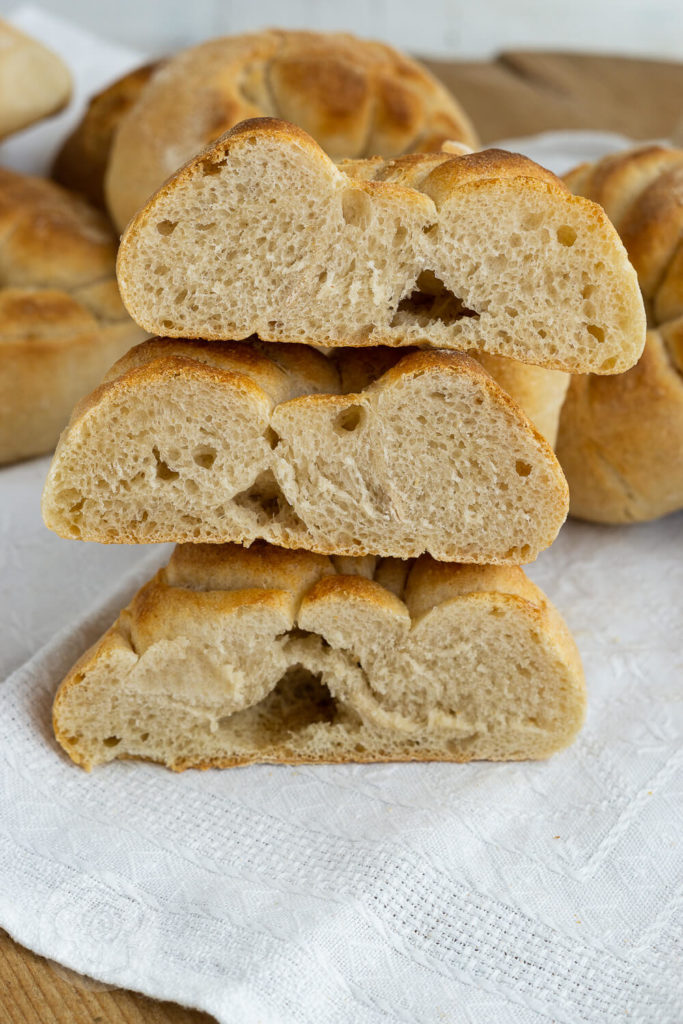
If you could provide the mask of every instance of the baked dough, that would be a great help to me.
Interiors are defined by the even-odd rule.
[[[136,68],[92,97],[81,120],[62,145],[55,158],[51,173],[53,179],[71,190],[81,193],[90,203],[106,211],[104,180],[113,139],[124,116],[137,100],[142,90],[162,62],[155,62]]]
[[[66,66],[59,57],[36,40],[25,34],[0,18],[0,139],[20,130],[49,115],[56,113],[66,105],[71,95],[71,76]]]
[[[98,383],[111,363],[146,335],[130,320],[120,300],[115,277],[116,242],[106,219],[82,200],[49,181],[0,169],[0,359],[0,464],[40,454],[53,449],[75,403]]]
[[[278,116],[301,125],[334,159],[379,155],[391,157],[412,151],[437,149],[445,139],[455,139],[475,147],[477,139],[468,118],[453,96],[421,65],[385,44],[360,39],[350,34],[271,30],[215,39],[181,52],[156,69],[149,83],[137,80],[138,97],[134,105],[125,104],[118,129],[113,132],[105,188],[109,212],[120,230],[149,197],[181,165],[237,123],[249,117]],[[89,124],[97,132],[97,118]],[[130,93],[130,79],[124,89]]]
[[[120,247],[117,266],[122,297],[133,318],[149,332],[177,337],[238,340],[256,334],[265,340],[355,346],[424,344],[490,353],[556,369],[579,372],[617,373],[633,365],[643,350],[646,319],[636,279],[618,236],[600,206],[571,195],[557,177],[522,156],[493,150],[466,155],[417,154],[390,162],[366,161],[340,170],[305,131],[285,122],[261,119],[242,123],[171,178],[129,225]]]
[[[585,714],[585,685],[577,650],[559,613],[518,568],[446,566],[426,556],[412,564],[389,559],[329,559],[307,553],[286,551],[258,543],[246,551],[236,546],[188,545],[176,549],[168,566],[141,590],[102,639],[82,657],[62,683],[54,701],[53,719],[56,738],[70,757],[85,769],[124,756],[154,760],[174,769],[220,767],[257,762],[427,761],[511,760],[544,758],[571,743]]]
[[[303,548],[328,554],[414,556],[426,551],[447,561],[517,564],[530,561],[553,541],[567,513],[567,487],[552,450],[520,410],[475,361],[461,353],[383,350],[343,350],[333,361],[302,345],[194,343],[166,340],[151,341],[135,349],[112,370],[108,380],[77,408],[56,452],[42,496],[45,523],[62,536],[107,542],[250,542],[259,537],[286,547]]]
[[[567,176],[569,186],[603,205],[617,228],[638,273],[650,325],[645,350],[637,365],[624,374],[608,379],[591,376],[573,377],[561,415],[557,452],[570,484],[571,513],[579,518],[608,523],[622,523],[654,519],[683,508],[683,151],[660,146],[647,146],[610,156],[596,163],[582,165]]]

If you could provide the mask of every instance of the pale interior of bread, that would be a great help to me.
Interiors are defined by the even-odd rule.
[[[337,365],[299,346],[202,345],[159,341],[141,346],[112,371],[120,372],[77,410],[59,445],[44,491],[43,512],[47,525],[63,536],[109,542],[199,541],[248,543],[257,538],[325,553],[411,557],[427,552],[446,561],[517,564],[533,560],[555,537],[567,513],[568,491],[553,451],[522,413],[475,361],[456,353],[410,353],[358,393],[334,394],[346,380],[358,385],[373,378],[372,361],[382,363],[382,353],[347,356]]]
[[[146,585],[96,646],[86,653],[62,684],[55,700],[54,723],[58,740],[73,759],[86,768],[121,757],[142,757],[177,769],[263,762],[513,759],[544,758],[572,741],[583,720],[585,699],[583,675],[575,646],[559,614],[518,568],[448,566],[425,557],[412,565],[390,561],[344,559],[341,576],[329,559],[301,552],[286,552],[258,543],[254,548],[187,546],[177,549],[169,566]],[[394,593],[378,580],[393,580]]]
[[[617,373],[636,362],[644,344],[645,318],[636,278],[616,233],[599,206],[569,193],[559,181],[524,158],[504,153],[427,156],[422,177],[415,156],[376,167],[373,180],[353,178],[336,167],[309,136],[292,126],[264,119],[239,126],[176,175],[134,219],[124,236],[119,257],[119,277],[124,301],[135,320],[151,332],[177,337],[239,340],[255,333],[264,339],[330,345],[422,344],[490,353],[571,372]]]

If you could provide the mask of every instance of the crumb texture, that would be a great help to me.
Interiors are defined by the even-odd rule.
[[[168,566],[140,591],[103,638],[77,663],[58,689],[54,706],[55,736],[72,759],[87,768],[121,757],[147,758],[177,769],[269,762],[287,763],[404,760],[510,760],[546,757],[572,742],[585,716],[585,685],[575,646],[559,614],[519,568],[445,565],[425,556],[415,562],[346,558],[339,564],[311,553],[280,550],[259,542],[252,547],[189,545],[177,548]]]
[[[617,234],[599,205],[571,195],[559,179],[522,156],[493,150],[470,154],[416,154],[391,161],[364,161],[336,166],[307,133],[282,121],[263,119],[243,122],[176,174],[132,221],[122,240],[118,267],[123,299],[133,318],[150,332],[185,338],[242,339],[257,333],[262,339],[334,346],[423,345],[477,351],[569,372],[617,373],[635,364],[645,341],[645,316],[636,277]]]
[[[427,552],[444,561],[517,564],[533,560],[555,537],[567,513],[567,487],[552,449],[515,404],[475,361],[460,353],[345,350],[328,359],[307,347],[261,343],[196,343],[157,338],[134,349],[113,368],[106,382],[77,408],[55,454],[42,498],[45,523],[62,536],[108,542],[242,542],[261,538],[291,549],[300,547],[326,554],[412,557]]]

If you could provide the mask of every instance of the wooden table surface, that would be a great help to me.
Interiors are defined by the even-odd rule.
[[[427,62],[429,66],[459,98],[477,128],[482,142],[562,128],[612,130],[637,139],[674,137],[683,145],[683,64],[620,58],[557,53],[509,52],[490,62]],[[211,1024],[211,1016],[171,1004],[153,1001],[134,993],[108,988],[74,974],[18,946],[6,933],[0,931],[0,1024]]]

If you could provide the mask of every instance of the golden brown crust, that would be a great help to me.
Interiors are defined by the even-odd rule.
[[[111,276],[116,249],[115,239],[105,218],[78,197],[44,179],[22,175],[0,167],[0,273],[3,286],[60,287],[68,290]]]
[[[652,328],[637,366],[610,379],[591,376],[573,378],[562,411],[557,451],[570,486],[572,515],[594,521],[610,523],[645,521],[683,508],[683,369],[677,358],[683,300],[683,150],[652,145],[616,154],[584,167],[568,176],[570,186],[602,204],[615,221],[638,274]]]
[[[28,126],[34,122],[57,112],[65,106],[71,96],[71,77],[66,66],[56,54],[6,21],[0,18],[0,139]]]
[[[569,482],[571,514],[580,518],[607,523],[637,522],[660,517],[683,507],[683,378],[674,365],[660,332],[652,330],[649,334],[643,355],[636,366],[622,375],[606,378],[589,375],[572,379],[561,417],[557,454]]]
[[[96,207],[105,210],[104,179],[114,137],[122,119],[137,100],[142,91],[162,62],[157,61],[134,69],[92,97],[82,119],[60,148],[52,165],[51,175],[53,179],[64,186],[82,194]]]
[[[643,190],[624,216],[619,230],[630,258],[637,272],[644,297],[649,300],[656,291],[668,264],[679,245],[683,229],[683,152],[679,163],[668,168]]]
[[[145,335],[129,318],[120,300],[114,274],[116,244],[106,219],[82,200],[50,182],[0,169],[0,346],[4,367],[0,380],[0,463],[47,452],[54,446],[75,402],[93,387],[113,360]]]
[[[578,652],[564,622],[542,592],[527,580],[520,569],[441,565],[426,556],[405,565],[410,579],[408,605],[375,580],[356,575],[335,575],[330,563],[304,552],[283,552],[264,544],[246,551],[234,545],[177,548],[170,564],[141,589],[110,630],[76,664],[58,688],[53,707],[53,726],[58,741],[74,761],[89,770],[93,761],[66,728],[69,705],[78,689],[96,699],[97,676],[115,691],[141,655],[156,644],[175,641],[181,634],[186,645],[194,635],[202,644],[221,618],[260,608],[282,618],[282,629],[295,629],[297,623],[329,637],[326,647],[338,648],[334,623],[351,614],[345,637],[365,623],[366,637],[358,636],[354,656],[366,649],[375,651],[392,644],[392,622],[398,636],[413,636],[428,612],[440,613],[453,605],[481,606],[489,614],[508,614],[528,622],[529,635],[544,650],[563,681],[566,720],[556,723],[557,737],[534,752],[532,744],[516,757],[543,757],[571,740],[580,726],[585,708],[584,679]],[[391,751],[359,745],[336,756],[333,748],[309,756],[296,749],[296,739],[284,740],[275,750],[265,745],[251,754],[237,756],[157,758],[174,770],[199,769],[253,763],[328,763],[432,760],[463,762],[477,756],[476,747],[462,748],[456,743],[444,744],[435,733],[432,747],[426,742],[401,744],[401,733],[407,720],[392,718],[391,703],[377,721],[396,722],[397,733],[383,733]],[[381,690],[346,698],[357,701],[359,715],[369,699],[374,706]],[[183,575],[169,586],[172,563],[183,564]],[[147,683],[140,697],[141,728],[145,724]],[[164,686],[162,678],[153,677],[153,691]],[[211,589],[205,590],[208,559]],[[404,688],[407,682],[400,678],[395,685]]]
[[[387,46],[345,34],[268,30],[258,33],[212,40],[179,53],[142,85],[128,77],[105,91],[75,135],[111,145],[106,187],[112,217],[121,229],[152,192],[182,163],[241,120],[257,116],[274,116],[302,125],[333,158],[380,155],[390,157],[412,150],[438,149],[445,138],[476,144],[476,134],[459,104],[435,78],[414,61]],[[98,166],[105,162],[101,151],[88,172],[89,155],[82,147],[85,177],[101,180]],[[117,100],[119,94],[134,94],[136,100],[115,111],[114,126],[106,99]]]
[[[284,549],[257,540],[248,549],[236,544],[217,545],[207,544],[177,545],[163,574],[163,579],[170,585],[205,590],[241,590],[261,586],[279,591],[285,589],[298,596],[314,585],[316,581],[335,572],[334,566],[329,558],[309,551]]]
[[[602,205],[619,232],[624,218],[637,198],[660,174],[681,161],[683,152],[656,145],[624,151],[607,156],[593,164],[583,164],[564,178],[568,186],[575,194],[583,195]]]
[[[154,338],[123,358],[104,383],[75,407],[51,466],[43,497],[43,515],[48,526],[64,536],[72,536],[71,504],[78,502],[69,483],[67,506],[62,497],[66,483],[60,476],[69,462],[72,445],[79,443],[119,407],[141,398],[148,388],[168,390],[172,382],[180,381],[184,391],[193,381],[214,389],[223,405],[235,394],[248,397],[276,431],[275,408],[297,419],[300,409],[313,415],[336,408],[341,412],[403,383],[428,374],[435,387],[450,386],[447,377],[470,381],[487,393],[487,400],[503,415],[510,431],[521,431],[530,456],[546,475],[548,518],[558,529],[567,512],[568,494],[566,483],[550,445],[520,409],[479,364],[464,353],[435,350],[402,352],[399,359],[383,361],[380,349],[369,362],[366,353],[341,351],[337,357],[344,368],[338,376],[334,359],[315,354],[317,361],[330,362],[330,374],[326,374],[316,365],[303,394],[295,371],[273,385],[273,371],[280,369],[269,362],[270,356],[280,359],[280,346],[258,342],[258,351],[251,354],[243,343],[204,343],[197,353],[195,344]],[[153,534],[137,520],[117,520],[116,528],[90,519],[86,522],[77,511],[78,537],[109,543],[138,543],[144,540],[185,542],[193,539],[179,522],[170,527],[155,523]],[[334,529],[314,537],[297,517],[296,526],[276,539],[282,548],[297,548],[303,544],[320,555],[357,556],[359,541],[340,542]],[[341,394],[323,390],[327,375],[333,380],[366,384],[363,390]],[[222,535],[210,531],[198,537],[215,543],[229,538],[248,543],[250,539],[225,526]],[[509,563],[518,557],[510,550],[487,560]],[[481,553],[468,552],[452,556],[471,561],[482,561]],[[536,556],[527,544],[518,559],[529,561]],[[537,542],[545,546],[552,541],[552,532]],[[358,372],[351,369],[355,358],[362,364]],[[417,536],[413,544],[426,543]],[[284,396],[278,405],[277,393]]]

